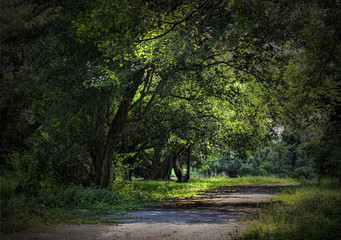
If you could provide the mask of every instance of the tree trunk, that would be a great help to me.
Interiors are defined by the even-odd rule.
[[[172,162],[173,162],[172,164],[175,174],[177,178],[180,183],[184,182],[184,179],[183,174],[178,162],[179,156],[177,155],[173,155]]]
[[[165,180],[170,180],[171,178],[171,173],[173,168],[178,180],[178,182],[182,182],[184,181],[184,177],[178,161],[180,156],[182,155],[185,150],[185,148],[181,148],[181,149],[177,151],[175,150],[171,152],[165,160],[161,163],[159,169],[156,165],[153,170],[154,172],[152,178],[154,180],[160,179]],[[160,152],[156,151],[154,154],[155,159],[152,161],[156,161],[156,164],[159,164],[160,158]]]
[[[134,164],[139,155],[139,153],[136,153],[132,156],[130,156],[126,158],[123,160],[123,164],[125,167],[124,171],[123,179],[127,181],[132,181],[133,167]]]
[[[163,145],[160,144],[154,148],[154,152],[152,162],[152,170],[151,179],[156,180],[161,178],[161,160]]]
[[[190,172],[191,156],[191,146],[189,146],[187,150],[188,155],[187,158],[187,164],[186,164],[187,166],[187,170],[185,180],[185,182],[188,182],[190,179]]]
[[[160,170],[160,178],[158,179],[166,180],[168,180],[167,181],[171,179],[172,165],[172,159],[173,155],[171,154],[162,162]]]
[[[100,170],[102,167],[102,161],[104,148],[105,134],[105,124],[106,108],[103,106],[99,107],[98,106],[94,112],[92,112],[93,126],[92,139],[89,144],[89,152],[93,162],[93,165],[95,170],[95,183],[99,181],[96,178],[100,174]]]
[[[110,125],[108,134],[106,140],[105,146],[104,147],[103,156],[100,161],[101,168],[96,170],[95,184],[101,188],[107,187],[110,183],[111,174],[113,161],[113,155],[116,149],[116,147],[122,136],[122,132],[124,131],[125,121],[128,115],[130,104],[131,102],[123,101],[117,111],[115,117]]]
[[[95,167],[95,183],[98,187],[103,188],[109,186],[111,177],[113,161],[113,155],[116,150],[117,145],[122,138],[127,132],[125,128],[128,120],[128,114],[130,110],[131,104],[138,89],[138,88],[142,83],[144,73],[144,69],[140,69],[140,70],[133,73],[132,80],[133,84],[129,86],[126,90],[122,100],[113,119],[108,127],[109,129],[106,139],[105,143],[98,140],[96,134],[96,139],[100,144],[96,149],[94,157]]]
[[[109,187],[112,169],[113,155],[115,147],[115,145],[114,144],[106,149],[105,148],[105,153],[102,159],[101,164],[102,162],[101,168],[96,171],[95,184],[101,188]]]

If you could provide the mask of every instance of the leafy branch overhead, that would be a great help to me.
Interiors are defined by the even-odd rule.
[[[4,86],[1,90],[2,145],[6,146],[1,158],[10,165],[10,157],[13,152],[37,156],[41,177],[48,176],[61,182],[75,181],[107,187],[115,175],[120,164],[132,166],[139,165],[145,167],[144,177],[168,179],[173,168],[181,182],[187,179],[182,173],[181,160],[190,170],[192,153],[207,155],[231,149],[243,157],[261,149],[276,135],[276,130],[281,128],[301,130],[309,135],[302,146],[314,156],[322,156],[314,160],[321,166],[320,173],[337,172],[329,169],[340,169],[335,160],[340,149],[333,146],[341,139],[335,129],[340,125],[340,4],[336,1],[261,1],[205,0],[183,1],[150,0],[76,1],[71,0],[43,2],[31,1],[6,1],[2,9],[2,52],[1,75]],[[322,142],[328,145],[326,153],[321,146]],[[11,129],[18,129],[16,133],[10,136]]]

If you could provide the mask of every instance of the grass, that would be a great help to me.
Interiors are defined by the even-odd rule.
[[[219,177],[204,179],[193,179],[187,183],[178,183],[174,181],[150,181],[136,180],[132,182],[117,182],[107,189],[98,189],[94,187],[86,188],[78,185],[60,186],[56,186],[39,190],[34,196],[29,196],[15,193],[16,182],[13,178],[1,176],[1,233],[12,233],[21,231],[39,226],[64,222],[69,223],[98,223],[110,221],[115,221],[115,219],[101,219],[95,218],[96,215],[105,214],[110,214],[118,216],[125,214],[127,211],[140,208],[145,206],[156,205],[159,201],[168,199],[194,196],[202,193],[208,189],[224,186],[254,184],[294,182],[290,179],[284,179],[273,177],[245,177],[237,178]]]
[[[139,180],[133,182],[134,187],[142,192],[148,196],[151,201],[157,201],[175,198],[184,197],[188,197],[195,196],[199,194],[202,194],[205,190],[225,186],[227,186],[253,184],[278,183],[286,183],[295,182],[295,180],[288,178],[266,177],[261,176],[257,177],[253,176],[254,177],[241,177],[237,178],[219,177],[215,177],[203,179],[193,179],[187,183],[179,183],[172,181],[147,181]]]
[[[150,205],[155,205],[160,201],[169,199],[194,196],[202,193],[208,189],[226,186],[252,184],[281,183],[296,182],[292,179],[287,179],[272,177],[243,177],[237,178],[219,177],[203,179],[193,179],[187,183],[178,183],[174,181],[153,181],[135,180],[131,182],[118,181],[109,188],[105,189],[98,189],[94,187],[86,188],[78,185],[56,186],[39,190],[35,196],[29,196],[15,193],[16,182],[14,176],[1,176],[1,233],[13,233],[43,225],[59,223],[116,223],[115,217],[99,219],[94,216],[102,214],[111,214],[118,217],[130,210]],[[277,197],[273,198],[261,211],[244,219],[245,223],[249,226],[246,231],[239,234],[236,238],[240,240],[271,239],[285,240],[308,239],[341,239],[341,190],[337,182],[328,180],[322,182],[314,181],[307,181],[298,186],[280,187],[275,190],[282,193]]]
[[[299,186],[292,186],[283,190],[280,196],[276,197],[257,214],[247,217],[245,221],[249,227],[236,239],[245,240],[267,239],[290,240],[309,239],[314,240],[341,239],[341,190],[336,182],[329,180],[322,182],[311,181],[303,183]]]

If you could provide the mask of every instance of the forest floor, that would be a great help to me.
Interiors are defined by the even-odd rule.
[[[98,216],[99,219],[103,219],[113,223],[107,224],[84,224],[80,225],[72,224],[66,224],[49,227],[42,229],[30,230],[29,232],[7,235],[5,239],[56,239],[83,240],[136,239],[194,239],[198,240],[203,239],[233,239],[234,234],[246,227],[240,223],[240,218],[246,215],[259,210],[260,206],[272,197],[276,196],[272,188],[292,185],[294,184],[265,184],[223,187],[209,190],[203,195],[196,197],[169,200],[163,202],[157,207],[150,207],[130,212],[125,216],[120,218],[114,215],[106,215]]]

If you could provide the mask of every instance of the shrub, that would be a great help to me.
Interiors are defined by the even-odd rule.
[[[18,196],[12,196],[6,199],[1,199],[1,231],[5,233],[11,233],[24,230],[41,224],[46,221],[46,215],[45,206],[36,202],[33,200],[22,195]]]
[[[62,208],[71,209],[75,208],[80,209],[98,209],[98,205],[103,205],[104,202],[108,205],[113,205],[119,202],[121,197],[119,193],[111,189],[100,189],[93,187],[86,188],[80,185],[72,185],[65,187],[54,187],[53,189],[45,190],[40,191],[38,196],[39,202],[43,202],[47,206],[55,208]]]

